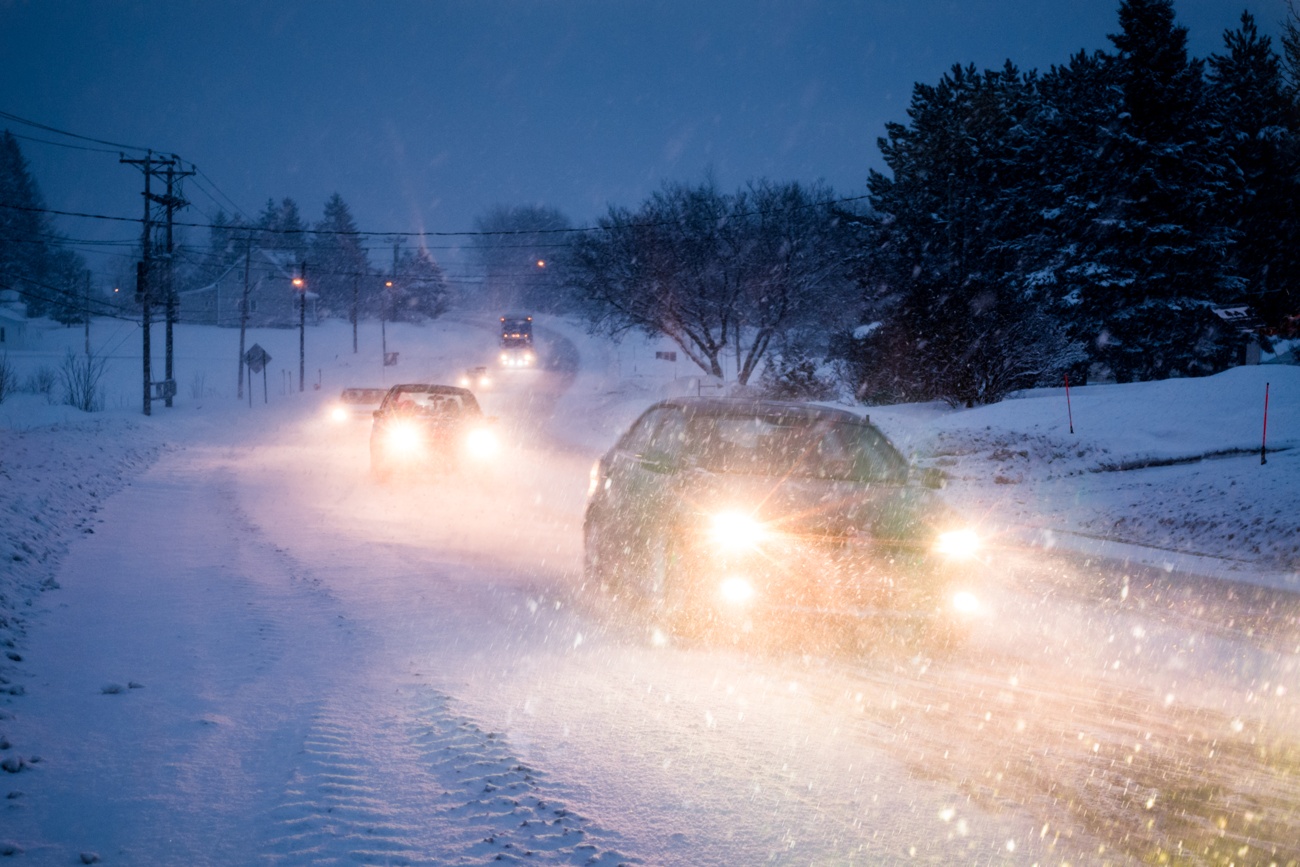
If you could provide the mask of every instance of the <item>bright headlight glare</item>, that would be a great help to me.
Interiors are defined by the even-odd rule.
[[[763,525],[751,516],[740,512],[724,512],[712,516],[711,536],[715,544],[724,549],[735,551],[755,548],[767,534]]]
[[[935,550],[939,553],[950,557],[963,558],[974,556],[980,548],[980,540],[976,532],[970,529],[960,529],[946,532],[939,535],[935,545]]]
[[[348,412],[343,406],[335,406],[331,411],[330,415],[333,420],[337,422],[347,421],[348,416]]]
[[[414,425],[401,423],[390,426],[386,435],[388,443],[393,449],[403,452],[412,452],[418,450],[421,444],[420,432]]]
[[[968,591],[959,591],[954,594],[952,598],[952,605],[955,611],[959,614],[969,616],[979,614],[981,609],[980,603],[976,596]]]
[[[467,450],[473,457],[483,459],[489,458],[495,455],[499,448],[499,442],[494,432],[485,428],[477,428],[472,430],[467,434],[465,442]]]
[[[755,591],[750,582],[743,578],[734,576],[724,579],[719,588],[719,593],[723,600],[729,603],[738,605],[747,603],[754,598]]]

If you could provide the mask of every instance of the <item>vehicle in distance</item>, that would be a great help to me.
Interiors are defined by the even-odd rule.
[[[387,390],[383,387],[349,387],[343,389],[339,397],[330,404],[328,410],[329,417],[337,423],[355,419],[371,419],[375,410],[379,407]]]
[[[500,318],[501,327],[500,332],[500,361],[503,366],[509,368],[531,367],[535,364],[536,358],[534,346],[531,315],[523,314],[506,314]]]
[[[691,397],[662,401],[649,408],[593,467],[584,524],[584,578],[649,609],[654,628],[687,635],[752,632],[814,623],[850,628],[855,641],[959,637],[978,613],[978,537],[935,498],[943,477],[935,471],[914,475],[902,455],[867,418],[842,410],[787,402]]]
[[[490,387],[492,383],[492,379],[489,369],[485,366],[470,367],[466,369],[459,379],[459,383],[461,387],[471,389],[485,389]]]
[[[454,470],[466,461],[489,461],[498,452],[498,441],[490,420],[483,413],[473,394],[467,389],[440,384],[414,383],[392,386],[386,393],[380,406],[374,413],[370,440],[371,472],[377,478],[384,481],[399,471],[408,477],[417,477],[422,474]]]

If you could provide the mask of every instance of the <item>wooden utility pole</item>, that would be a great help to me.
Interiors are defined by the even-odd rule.
[[[294,282],[299,291],[300,302],[299,345],[300,353],[299,392],[304,391],[305,387],[304,381],[305,377],[305,316],[306,296],[308,290],[306,276],[307,264],[304,260],[300,265],[300,275]]]
[[[151,416],[151,298],[150,275],[152,257],[151,240],[152,231],[151,214],[152,195],[150,185],[154,170],[159,161],[153,159],[151,149],[145,159],[134,159],[120,158],[120,163],[140,165],[144,173],[142,248],[142,258],[137,264],[137,279],[136,300],[141,304],[143,343],[143,415]]]
[[[166,357],[166,382],[164,393],[167,406],[171,406],[174,389],[172,328],[176,312],[176,302],[171,264],[173,252],[173,218],[175,209],[189,204],[173,193],[176,179],[194,174],[196,171],[176,171],[177,158],[174,154],[170,159],[153,158],[152,151],[148,150],[144,159],[129,159],[122,156],[118,162],[140,166],[144,175],[142,233],[142,256],[137,265],[137,288],[136,299],[141,306],[142,320],[142,341],[143,413],[151,416],[152,400],[151,339],[152,313],[156,275],[152,237],[154,227],[150,207],[156,203],[166,207],[166,256],[167,268],[162,282],[167,308]],[[155,174],[161,175],[165,171],[168,188],[165,196],[152,193],[151,181]]]
[[[246,248],[243,289],[240,306],[239,361],[238,359],[239,371],[238,398],[243,398],[245,353],[245,343],[249,309],[250,279],[251,245],[251,232],[246,238]],[[250,402],[251,400],[251,379],[250,381]],[[218,308],[218,318],[221,312]]]
[[[89,358],[91,353],[90,346],[90,296],[91,276],[88,270],[85,275],[83,298],[84,332],[84,347],[85,355]]]
[[[195,170],[178,172],[175,168],[175,164],[178,159],[173,153],[172,159],[167,165],[166,173],[167,191],[166,196],[159,199],[166,209],[166,323],[165,346],[165,379],[170,384],[165,392],[165,405],[172,408],[174,391],[174,349],[173,330],[177,317],[177,295],[175,287],[174,260],[174,241],[173,234],[174,212],[177,208],[187,206],[188,202],[176,194],[174,185],[178,179],[195,174]]]

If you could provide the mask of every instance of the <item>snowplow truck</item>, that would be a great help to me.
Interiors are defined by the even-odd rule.
[[[520,368],[533,367],[537,361],[534,347],[531,316],[522,314],[508,314],[500,317],[501,329],[500,333],[501,365],[508,368]]]

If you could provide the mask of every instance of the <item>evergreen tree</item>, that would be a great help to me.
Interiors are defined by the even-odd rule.
[[[1110,37],[1118,52],[1114,59],[1114,76],[1123,102],[1103,153],[1108,171],[1101,203],[1088,232],[1090,265],[1106,276],[1105,284],[1095,280],[1082,300],[1093,322],[1094,353],[1123,381],[1213,372],[1229,363],[1232,353],[1230,338],[1208,307],[1236,295],[1241,285],[1231,272],[1229,253],[1235,234],[1222,223],[1220,205],[1231,197],[1230,164],[1207,107],[1202,61],[1187,58],[1187,28],[1175,25],[1172,0],[1123,0],[1119,12],[1121,31]]]
[[[286,197],[277,205],[273,199],[269,199],[259,217],[256,228],[260,230],[258,234],[257,243],[263,250],[282,251],[286,253],[295,261],[305,261],[308,249],[306,227],[302,219],[297,203],[291,198]]]
[[[50,276],[53,232],[48,217],[43,213],[44,203],[35,180],[14,136],[6,130],[0,140],[0,203],[5,206],[0,208],[0,290],[9,289],[18,290],[26,303],[29,316],[42,316],[58,305],[46,285]]]
[[[1300,189],[1300,142],[1297,138],[1297,113],[1288,94],[1281,61],[1274,52],[1269,38],[1259,36],[1253,16],[1243,12],[1240,29],[1224,32],[1226,54],[1210,56],[1210,91],[1217,120],[1223,130],[1224,147],[1235,168],[1233,194],[1223,203],[1225,221],[1235,230],[1238,241],[1230,254],[1234,270],[1243,280],[1242,299],[1254,305],[1267,329],[1275,331],[1284,325],[1286,316],[1300,310]]]
[[[396,279],[390,299],[389,318],[396,321],[408,321],[415,322],[436,318],[447,311],[449,304],[449,289],[443,272],[427,248],[421,247],[413,251],[404,251],[399,259]]]
[[[335,193],[326,201],[322,220],[316,224],[309,254],[313,291],[318,292],[321,315],[350,316],[355,292],[359,294],[361,282],[366,280],[370,266],[366,253],[362,246],[349,207],[339,194]]]
[[[849,352],[866,379],[858,385],[861,394],[927,399],[936,397],[969,405],[999,400],[1012,389],[1033,385],[1077,359],[1079,354],[1049,314],[1049,300],[1037,278],[1042,250],[1031,228],[1044,208],[1035,125],[1039,111],[1036,76],[1023,76],[1009,63],[1001,70],[979,73],[972,67],[957,66],[935,86],[917,84],[909,110],[910,125],[890,124],[880,146],[893,177],[873,172],[867,181],[877,219],[872,236],[874,262],[869,278],[877,299],[879,327],[863,330],[859,345]]]

